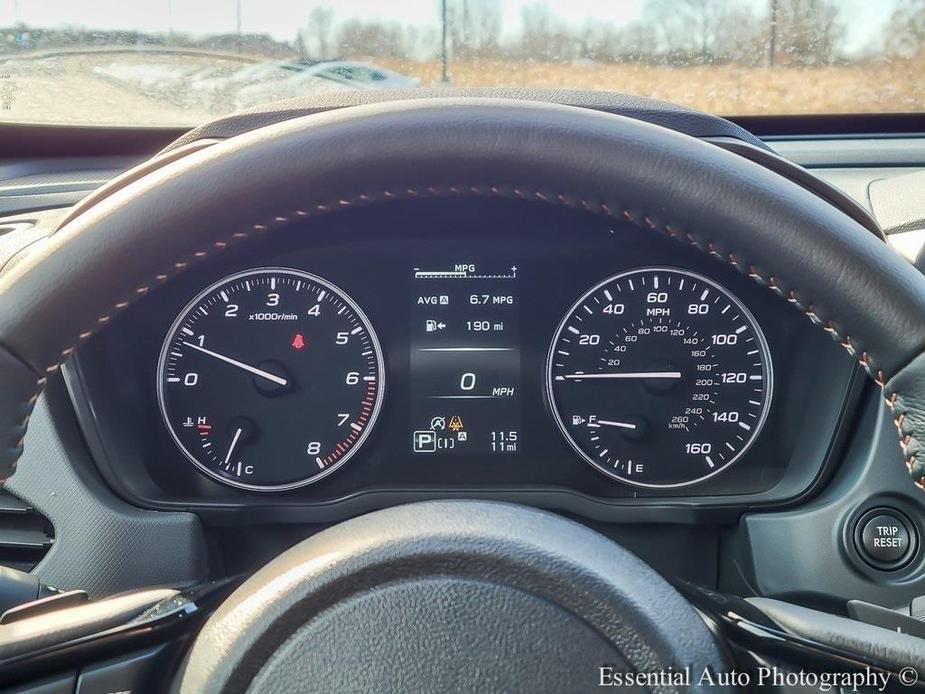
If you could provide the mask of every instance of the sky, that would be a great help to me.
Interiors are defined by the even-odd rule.
[[[242,31],[246,33],[267,33],[280,40],[292,41],[314,7],[321,5],[333,7],[339,20],[354,17],[391,20],[409,24],[438,24],[440,0],[307,0],[0,0],[0,26],[11,26],[17,19],[29,25],[45,27],[76,26],[88,28],[135,30],[158,32],[174,31],[191,34],[230,33],[236,31],[237,9],[239,4]],[[847,20],[846,51],[853,52],[865,49],[878,39],[882,28],[898,0],[841,0],[843,18]],[[548,0],[547,4],[554,13],[567,22],[580,24],[590,18],[621,25],[639,18],[645,0]],[[507,34],[518,32],[522,8],[536,0],[502,0],[504,29]],[[768,0],[744,0],[763,11]]]

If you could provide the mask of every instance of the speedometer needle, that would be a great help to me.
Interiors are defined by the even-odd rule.
[[[241,435],[243,430],[239,427],[236,431],[234,435],[228,450],[223,464],[227,465],[232,456],[236,445]]]
[[[285,386],[289,383],[286,379],[231,358],[187,341],[183,341],[182,344],[208,355],[268,380],[281,386]]]
[[[563,375],[565,379],[679,379],[683,375],[678,371],[654,371],[652,372],[633,372],[611,373],[596,373],[584,374],[580,373]]]

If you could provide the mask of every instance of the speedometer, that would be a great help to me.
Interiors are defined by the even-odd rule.
[[[565,438],[582,458],[602,472],[627,483],[647,487],[677,487],[696,483],[718,474],[740,459],[755,441],[766,419],[772,394],[772,364],[767,344],[758,324],[742,302],[719,284],[701,275],[674,268],[645,268],[623,273],[603,281],[580,297],[559,325],[550,348],[547,365],[547,389],[553,413]]]
[[[170,434],[186,457],[203,472],[229,485],[260,491],[277,491],[295,488],[317,481],[343,465],[363,444],[376,420],[384,388],[382,356],[377,338],[364,313],[343,291],[320,277],[293,269],[265,268],[242,272],[219,281],[196,296],[177,317],[163,345],[158,368],[158,401]]]

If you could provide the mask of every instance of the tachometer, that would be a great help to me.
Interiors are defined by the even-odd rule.
[[[555,335],[547,362],[547,387],[553,413],[563,434],[578,454],[597,469],[624,482],[647,487],[678,487],[698,482],[721,472],[739,459],[755,441],[766,418],[772,394],[772,366],[768,347],[760,328],[746,307],[730,292],[704,276],[673,268],[646,268],[623,273],[603,281],[581,297],[563,319]]]
[[[186,306],[173,324],[161,351],[157,379],[159,404],[170,433],[186,457],[202,471],[226,484],[259,491],[275,491],[295,488],[318,480],[344,464],[365,441],[377,417],[384,388],[383,362],[378,340],[364,313],[344,292],[320,277],[292,269],[268,268],[246,271],[226,278],[205,289]]]

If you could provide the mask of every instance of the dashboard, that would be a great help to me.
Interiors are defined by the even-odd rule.
[[[473,496],[521,501],[603,520],[617,520],[641,508],[692,509],[771,507],[792,504],[827,479],[846,440],[846,414],[859,393],[857,369],[843,350],[771,293],[703,254],[631,226],[604,222],[581,213],[510,201],[448,200],[392,204],[375,210],[353,210],[277,232],[192,269],[135,305],[83,347],[64,372],[82,430],[104,479],[126,499],[147,509],[183,509],[256,522],[279,517],[280,508],[299,521],[329,522],[394,503],[434,497]]]
[[[853,358],[825,333],[844,329],[836,322],[815,330],[785,299],[813,317],[830,314],[820,284],[788,292],[759,262],[747,269],[722,245],[695,248],[656,232],[575,210],[510,199],[461,197],[390,202],[308,219],[311,205],[284,214],[277,229],[247,225],[240,244],[230,242],[238,220],[226,212],[226,225],[204,214],[188,239],[217,231],[215,246],[192,246],[205,259],[174,275],[156,275],[161,286],[128,284],[131,299],[89,314],[104,328],[61,353],[67,360],[48,369],[47,389],[36,399],[20,469],[7,487],[16,523],[40,521],[44,555],[35,554],[35,569],[46,582],[101,596],[152,584],[185,585],[247,573],[327,526],[374,510],[427,499],[495,499],[552,510],[616,540],[665,576],[733,594],[775,597],[841,614],[848,599],[905,609],[923,594],[922,503],[904,469],[891,413]],[[758,237],[767,229],[785,241],[790,231],[770,214],[737,217]],[[41,239],[41,229],[10,225],[20,250]],[[70,306],[56,314],[50,331],[69,335]],[[846,183],[857,173],[834,164],[828,176]],[[745,240],[744,231],[712,226],[721,239]],[[406,517],[400,525],[414,534],[423,526]],[[493,524],[491,538],[507,535],[503,522]],[[834,191],[819,187],[818,195],[833,202]],[[924,260],[912,243],[907,258]]]
[[[4,487],[47,518],[56,540],[40,566],[45,582],[107,595],[155,583],[175,586],[252,570],[327,525],[376,509],[424,499],[477,498],[513,501],[555,511],[613,538],[665,574],[741,595],[797,596],[819,606],[853,598],[893,606],[923,594],[920,561],[893,572],[872,567],[855,551],[854,528],[872,510],[891,508],[918,522],[922,504],[903,467],[893,424],[878,394],[841,347],[770,291],[697,250],[627,225],[609,225],[590,215],[536,204],[470,199],[424,200],[343,211],[251,239],[181,273],[127,309],[69,359],[36,405],[19,471]],[[307,447],[314,441],[335,448],[340,438],[312,429],[312,412],[338,416],[346,412],[292,378],[305,392],[263,393],[251,374],[199,351],[174,375],[157,369],[178,321],[233,276],[271,268],[316,278],[353,302],[381,351],[379,411],[367,427],[351,418],[365,433],[327,474],[302,485],[320,469]],[[735,421],[672,430],[670,418],[693,406],[688,370],[721,362],[679,359],[677,335],[637,335],[646,346],[605,356],[610,336],[652,309],[679,313],[684,329],[712,336],[734,334],[743,323],[722,324],[686,311],[703,302],[684,294],[677,274],[666,301],[647,305],[654,286],[616,309],[595,311],[596,327],[579,332],[602,343],[582,346],[588,361],[565,361],[557,374],[682,371],[682,379],[562,379],[574,391],[550,398],[550,355],[557,336],[572,340],[566,319],[603,293],[652,268],[705,278],[750,320],[742,336],[763,335],[768,351],[760,371],[767,401],[731,398],[716,413],[752,411],[764,423],[730,451],[722,434],[745,432]],[[18,252],[45,237],[89,190],[118,175],[180,135],[172,132],[149,142],[116,130],[96,138],[72,135],[57,159],[31,160],[48,136],[44,131],[7,137],[7,155],[23,157],[0,165],[0,206],[10,217],[0,221],[0,266],[11,267]],[[925,143],[919,137],[787,137],[766,139],[775,152],[807,168],[805,183],[832,201],[835,187],[875,213],[889,243],[913,262],[919,255],[923,232],[879,202],[914,199],[925,158]],[[197,467],[170,433],[186,421],[179,410],[163,413],[158,384],[188,389],[205,416],[244,415],[271,427],[253,403],[272,404],[295,419],[280,436],[239,440],[229,460],[267,473],[278,464],[290,489],[243,488],[220,470],[238,427],[215,432],[216,457]],[[205,348],[258,369],[279,348],[283,368],[304,379],[293,358],[333,347],[344,328],[325,324],[321,344],[309,337],[307,315],[299,322],[268,320],[223,334],[219,322],[205,330]],[[650,453],[642,472],[681,474],[681,482],[628,475],[628,450]],[[755,363],[726,360],[718,373],[759,375]],[[260,286],[251,295],[248,316],[273,293]],[[359,365],[337,364],[338,392]],[[194,387],[166,381],[190,373],[202,378]],[[711,444],[711,452],[687,456],[686,444]],[[590,425],[590,415],[638,428]],[[497,352],[421,351],[449,348],[496,348]],[[475,373],[474,391],[460,392],[465,373]],[[727,465],[713,456],[713,445],[736,459]],[[439,399],[431,396],[467,394],[504,397]],[[284,315],[297,303],[280,291],[284,311]],[[276,445],[290,446],[295,455],[275,456]],[[612,462],[591,465],[605,447]],[[707,454],[720,470],[705,476]],[[250,389],[241,400],[233,389],[244,383]],[[595,355],[621,364],[594,364]],[[455,414],[463,429],[449,429]],[[270,340],[277,327],[286,339]],[[769,169],[780,165],[766,152]]]

